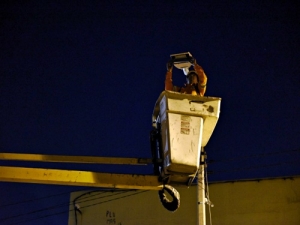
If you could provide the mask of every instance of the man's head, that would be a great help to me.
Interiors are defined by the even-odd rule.
[[[187,83],[188,84],[197,84],[199,82],[197,73],[194,71],[189,71],[189,72],[186,77]]]

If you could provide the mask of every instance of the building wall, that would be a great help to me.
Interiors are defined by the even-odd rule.
[[[167,211],[162,205],[158,196],[158,191],[151,191],[139,190],[135,191],[123,190],[111,192],[92,192],[89,194],[81,195],[88,192],[75,192],[71,194],[71,203],[77,197],[83,195],[76,202],[79,204],[82,215],[77,212],[77,225],[137,225],[170,224],[174,225],[191,224],[196,224],[197,199],[195,199],[196,193],[196,188],[189,189],[185,187],[180,188],[176,188],[180,193],[181,205],[176,212]],[[75,216],[73,205],[71,205],[70,208],[69,221],[68,225],[76,225]]]
[[[257,181],[243,181],[220,183],[214,183],[209,185],[210,200],[215,204],[211,209],[212,224],[217,225],[231,225],[235,224],[252,225],[300,225],[300,177],[296,177],[292,179],[265,179]],[[82,196],[75,202],[79,204],[82,214],[77,213],[77,225],[96,225],[100,224],[125,225],[161,225],[176,224],[180,225],[185,224],[197,224],[197,186],[176,188],[180,192],[181,198],[180,208],[174,213],[168,211],[162,206],[158,197],[157,191],[149,191],[139,190],[135,191],[119,190],[112,192],[75,192],[71,194],[71,203],[77,197]],[[70,205],[69,225],[76,225],[75,216],[73,205]],[[210,224],[209,218],[210,218],[208,207],[207,208],[207,224]]]
[[[296,225],[300,225],[300,178],[286,179],[267,179],[256,181],[244,181],[224,183],[217,183],[209,185],[210,198],[214,205],[211,209],[212,221],[214,225],[230,225],[234,224],[253,225],[282,225],[280,224]],[[207,209],[207,215],[209,215]]]

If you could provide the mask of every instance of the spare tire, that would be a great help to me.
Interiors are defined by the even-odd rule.
[[[178,191],[173,187],[169,185],[164,185],[164,188],[158,192],[160,200],[163,206],[168,210],[174,212],[179,208],[180,204],[180,195]],[[168,199],[164,192],[165,190],[170,194],[173,199],[171,200]]]

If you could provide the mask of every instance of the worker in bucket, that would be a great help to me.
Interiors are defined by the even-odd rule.
[[[165,82],[165,90],[180,92],[180,93],[196,95],[204,96],[206,90],[207,78],[206,74],[201,66],[197,64],[196,60],[193,58],[191,62],[194,68],[194,70],[189,71],[187,75],[186,76],[186,85],[185,83],[183,87],[178,87],[173,85],[172,78],[173,63],[174,62],[170,61],[167,63],[167,70]]]

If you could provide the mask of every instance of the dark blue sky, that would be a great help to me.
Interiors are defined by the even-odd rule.
[[[206,148],[209,160],[216,160],[208,165],[209,181],[218,181],[299,175],[300,141],[299,99],[300,93],[299,60],[300,44],[299,7],[296,1],[273,1],[250,3],[243,1],[233,4],[172,1],[147,1],[142,4],[138,1],[89,3],[84,5],[29,1],[21,3],[0,3],[1,20],[0,25],[0,86],[1,90],[0,99],[0,152],[98,156],[143,157],[150,158],[149,134],[153,107],[163,88],[167,62],[170,54],[190,51],[204,69],[208,77],[207,96],[222,97],[220,120]],[[0,224],[15,224],[19,221],[39,217],[31,211],[50,207],[60,202],[67,204],[58,211],[68,211],[68,192],[85,189],[81,187],[52,186],[10,183],[0,183],[1,193],[0,198],[0,220],[13,215],[26,214],[13,219],[8,219]],[[106,172],[151,173],[153,168],[88,165],[72,165],[5,162],[0,165],[61,168]],[[67,213],[28,222],[28,224],[67,224]],[[66,192],[55,202],[45,198],[43,202],[34,201],[12,206],[5,205]],[[174,84],[181,85],[184,81],[183,72],[174,71]],[[45,209],[44,214],[52,214]]]

